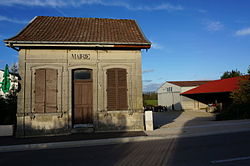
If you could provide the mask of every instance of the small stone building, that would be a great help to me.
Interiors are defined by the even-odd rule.
[[[111,131],[135,131],[144,130],[144,115],[142,101],[141,49],[149,49],[151,44],[145,37],[137,24],[134,20],[122,19],[85,18],[67,17],[56,17],[38,16],[33,19],[23,30],[14,37],[4,40],[7,46],[19,51],[19,73],[21,77],[21,90],[18,95],[18,103],[16,136],[21,137],[26,136],[62,134],[76,132]]]
[[[197,110],[204,109],[208,106],[203,103],[193,99],[186,96],[181,96],[181,93],[185,92],[191,89],[198,87],[198,86],[206,83],[210,81],[168,81],[170,82],[166,82],[157,90],[158,98],[158,105],[165,106],[170,110]]]

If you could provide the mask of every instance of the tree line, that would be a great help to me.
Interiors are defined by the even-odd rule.
[[[222,76],[219,78],[224,79],[225,79],[234,77],[246,75],[250,75],[250,64],[247,70],[247,73],[246,74],[242,73],[238,70],[237,69],[235,70],[228,71],[224,72]]]
[[[155,92],[144,92],[143,95],[143,100],[157,100],[158,96],[157,98],[157,93]]]

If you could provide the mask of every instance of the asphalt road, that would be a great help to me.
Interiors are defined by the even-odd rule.
[[[47,166],[51,165],[56,166],[75,165],[79,166],[80,165],[94,166],[101,165],[122,165],[126,166],[130,165],[141,166],[139,165],[148,166],[158,166],[162,165],[173,166],[250,166],[250,132],[242,132],[238,133],[235,133],[207,136],[187,138],[180,138],[157,141],[153,141],[112,145],[105,145],[89,147],[45,150],[30,151],[16,152],[0,153],[0,165],[5,166],[40,165]]]

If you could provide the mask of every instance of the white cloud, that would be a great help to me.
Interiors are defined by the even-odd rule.
[[[180,6],[176,6],[166,3],[156,6],[152,7],[147,6],[143,6],[135,8],[132,8],[133,11],[133,9],[138,10],[167,10],[171,11],[172,9],[172,11],[177,10],[182,10],[184,9]]]
[[[24,24],[25,24],[29,21],[20,20],[11,18],[5,16],[1,16],[0,14],[0,21],[5,21],[13,23]]]
[[[143,85],[143,91],[146,92],[154,92],[163,84],[161,83],[151,83],[149,84]]]
[[[240,36],[250,35],[250,27],[248,28],[247,28],[236,31],[235,35]]]
[[[153,81],[151,80],[143,80],[143,82],[147,82],[148,83]]]
[[[0,5],[11,6],[19,5],[28,6],[51,6],[53,7],[66,6],[66,3],[69,3],[62,0],[1,0],[0,3]]]
[[[183,10],[183,8],[179,5],[173,5],[168,3],[164,3],[159,5],[153,6],[135,6],[123,1],[107,0],[67,0],[69,1],[61,0],[1,0],[0,3],[0,5],[10,6],[19,5],[27,6],[31,6],[48,7],[46,6],[55,7],[66,7],[68,6],[79,7],[83,5],[94,5],[113,6],[122,7],[126,8],[130,10],[159,10],[178,11]]]
[[[146,73],[154,72],[154,69],[149,69],[147,70],[143,70],[143,74]]]
[[[206,29],[209,31],[217,31],[221,30],[224,26],[220,21],[210,21],[205,23],[206,25]]]

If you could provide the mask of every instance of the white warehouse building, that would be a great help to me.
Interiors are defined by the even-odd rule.
[[[157,90],[158,98],[158,105],[165,106],[166,106],[168,110],[195,110],[206,109],[207,105],[193,99],[181,95],[181,93],[182,93],[189,90],[199,86],[206,83],[210,81],[168,81],[170,82],[166,82]]]

